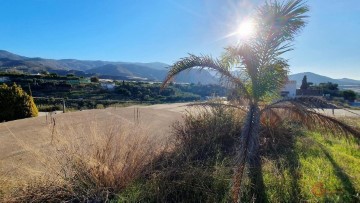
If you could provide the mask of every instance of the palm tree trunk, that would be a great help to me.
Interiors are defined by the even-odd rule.
[[[260,200],[259,196],[262,197],[262,193],[257,193],[257,186],[263,188],[262,176],[258,177],[258,175],[261,175],[261,162],[259,154],[259,140],[260,118],[260,112],[259,108],[257,104],[252,104],[249,108],[242,130],[240,141],[241,139],[240,148],[236,160],[237,167],[234,172],[232,192],[233,198],[233,202],[239,202],[241,197],[241,191],[242,179],[244,174],[245,166],[248,163],[250,167],[251,176],[255,178],[252,183],[254,186],[251,192],[255,195],[256,201]]]
[[[249,174],[251,182],[251,188],[250,193],[252,197],[253,202],[267,202],[267,196],[266,198],[265,188],[262,171],[262,166],[261,162],[260,155],[259,153],[255,153],[257,154],[249,160]]]

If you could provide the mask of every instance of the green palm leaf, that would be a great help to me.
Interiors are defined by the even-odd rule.
[[[169,71],[164,81],[163,80],[162,88],[164,88],[175,76],[181,72],[195,68],[199,68],[200,71],[206,68],[216,71],[220,76],[221,78],[220,79],[227,82],[231,83],[231,85],[236,87],[240,89],[243,94],[247,96],[247,98],[251,98],[247,90],[246,89],[245,85],[241,79],[236,77],[233,75],[231,73],[227,66],[222,63],[221,61],[212,59],[211,57],[207,56],[199,56],[191,55],[188,57],[182,58],[181,60],[173,64],[173,65]]]

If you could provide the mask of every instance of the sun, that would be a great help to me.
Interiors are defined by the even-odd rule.
[[[255,24],[253,20],[244,20],[240,25],[237,30],[237,34],[240,39],[246,39],[254,35],[255,31],[256,31],[255,26]]]

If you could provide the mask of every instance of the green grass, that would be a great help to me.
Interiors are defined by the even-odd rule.
[[[307,132],[303,135],[297,136],[293,148],[289,149],[276,160],[265,159],[263,166],[267,197],[270,202],[299,202],[303,201],[312,202],[356,202],[360,201],[360,156],[359,145],[353,140],[340,139],[324,135],[324,134],[313,132]]]
[[[286,124],[275,129],[275,144],[270,147],[263,146],[262,167],[266,198],[268,202],[360,202],[360,155],[359,146],[355,140],[335,137],[317,132],[304,131],[296,126]],[[220,140],[224,140],[223,136],[231,134],[232,139],[236,137],[236,128],[230,126],[216,130],[213,122],[224,124],[230,122],[228,112],[218,112],[212,115],[202,114],[198,117],[187,116],[185,124],[187,131],[177,133],[187,137],[187,147],[183,148],[174,155],[167,158],[155,172],[134,182],[131,186],[119,195],[118,202],[229,202],[232,176],[232,153],[225,154],[210,147],[204,148],[204,146],[216,146],[217,149],[231,146],[228,141],[221,144]],[[244,195],[242,197],[243,202],[249,202],[252,198],[248,195],[249,187],[249,178],[245,177]],[[222,139],[213,139],[217,137]]]
[[[304,198],[311,201],[322,201],[343,202],[360,201],[360,155],[359,146],[352,140],[338,139],[322,135],[319,133],[308,133],[306,137],[301,137],[297,146],[301,165],[301,173],[302,175],[299,181]]]

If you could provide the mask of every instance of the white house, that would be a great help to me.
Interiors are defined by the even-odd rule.
[[[280,94],[282,95],[280,96],[286,97],[290,97],[292,98],[296,96],[296,81],[294,80],[289,81],[291,80],[289,80],[284,86],[281,90]]]
[[[105,83],[100,83],[100,84],[103,89],[112,90],[115,88],[115,83],[113,82],[103,82]]]
[[[99,79],[100,84],[103,89],[112,90],[114,90],[115,86],[115,84],[114,80],[108,79]]]

